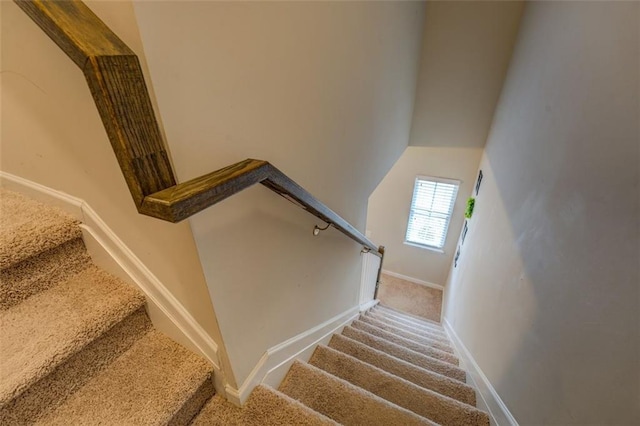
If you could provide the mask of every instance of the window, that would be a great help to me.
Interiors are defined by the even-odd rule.
[[[444,247],[448,228],[460,182],[454,180],[430,177],[419,176],[416,178],[405,240],[406,243],[422,247],[440,250]]]

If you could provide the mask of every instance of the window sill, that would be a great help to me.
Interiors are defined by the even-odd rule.
[[[419,244],[406,241],[404,241],[404,244],[407,245],[414,247],[431,251],[442,254],[445,254],[445,250],[437,248]]]

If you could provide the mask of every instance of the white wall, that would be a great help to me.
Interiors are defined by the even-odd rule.
[[[0,3],[2,14],[1,30],[2,36],[2,71],[0,75],[2,118],[0,157],[0,168],[4,171],[67,193],[86,201],[189,311],[201,326],[220,344],[221,340],[190,226],[187,222],[176,225],[139,215],[132,200],[81,70],[12,2]],[[144,67],[141,44],[131,2],[93,2],[88,5],[140,56]]]
[[[639,31],[640,5],[636,3],[594,2],[534,2],[527,4],[518,41],[481,166],[485,175],[458,268],[452,272],[446,294],[446,317],[520,424],[640,424],[638,376],[640,359],[639,284],[639,115],[640,82]]]
[[[460,147],[484,147],[486,139],[512,51],[524,2],[516,1],[428,1],[426,8],[426,17],[421,59],[419,82],[412,126],[410,145],[417,146]]]
[[[369,200],[367,223],[367,230],[374,241],[384,242],[385,248],[384,269],[424,281],[444,286],[456,248],[457,237],[463,224],[467,198],[471,195],[475,183],[477,168],[482,152],[481,148],[408,147],[371,196]],[[410,245],[404,243],[415,179],[417,175],[422,175],[447,178],[461,181],[443,253]]]
[[[450,265],[456,249],[456,240],[462,227],[465,204],[475,180],[478,164],[510,58],[523,8],[523,2],[447,2],[431,1],[426,3],[426,15],[421,54],[421,62],[410,139],[410,146],[369,198],[367,226],[374,240],[386,246],[384,269],[439,285],[445,285]],[[418,174],[457,179],[462,181],[444,251],[439,253],[403,244],[409,212],[414,180]]]
[[[424,17],[423,3],[270,2],[139,2],[135,6],[145,50],[179,181],[183,181],[248,157],[267,159],[364,232],[367,198],[408,144]],[[333,229],[312,238],[314,218],[261,186],[248,190],[190,219],[210,292],[238,384],[242,383],[265,350],[357,305],[361,270],[360,246]]]

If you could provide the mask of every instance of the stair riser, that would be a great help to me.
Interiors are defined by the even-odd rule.
[[[21,302],[31,296],[47,289],[81,271],[90,265],[91,259],[81,238],[78,238],[67,242],[50,250],[24,260],[19,263],[0,271],[0,309],[7,309]]]
[[[422,354],[457,366],[459,365],[459,361],[457,357],[451,353],[442,351],[416,342],[378,328],[360,321],[355,321],[352,325],[353,327],[374,335]]]
[[[440,424],[458,426],[467,425],[482,426],[489,425],[488,416],[475,408],[418,386],[339,352],[326,347],[320,346],[316,350],[309,361],[309,363],[333,375],[349,382],[386,400]]]
[[[425,318],[418,318],[410,314],[398,311],[388,307],[377,305],[374,310],[397,318],[404,321],[416,324],[417,325],[434,327],[439,329],[443,328],[440,322],[429,320]]]
[[[418,333],[427,333],[443,339],[447,339],[447,335],[442,328],[433,327],[429,326],[424,326],[413,324],[397,318],[385,314],[381,314],[376,311],[367,313],[376,319],[380,321],[386,322],[392,325]]]
[[[26,390],[7,404],[0,408],[0,424],[30,424],[54,409],[69,396],[128,349],[142,336],[151,329],[151,323],[143,307],[136,311],[115,325],[101,336],[40,380],[32,385]]]
[[[0,212],[7,226],[3,228],[0,234],[0,270],[7,269],[29,258],[50,250],[69,241],[82,237],[82,233],[77,220],[60,210],[52,209],[42,204],[17,193],[0,188]]]
[[[192,396],[173,417],[169,422],[167,426],[185,426],[191,424],[191,422],[210,398],[214,396],[215,392],[214,384],[212,379],[208,377],[201,385]]]
[[[393,425],[435,425],[431,422],[405,409],[388,403],[364,390],[350,384],[308,364],[294,363],[280,387],[282,392],[343,425],[347,426],[384,424]]]
[[[373,348],[387,353],[392,356],[399,358],[415,365],[435,372],[459,381],[465,384],[466,380],[466,373],[461,369],[453,365],[424,355],[401,346],[369,334],[351,327],[345,327],[342,334],[350,338],[360,342]]]
[[[431,371],[424,369],[400,359],[396,358],[356,341],[341,335],[334,335],[329,343],[329,347],[337,350],[411,382],[424,388],[432,390],[441,394],[455,399],[463,403],[476,406],[476,398],[474,389],[458,381]]]
[[[241,426],[289,425],[304,426],[339,426],[335,422],[295,400],[266,385],[257,385],[252,392],[243,408],[236,407],[219,396],[211,399],[190,425],[195,426],[228,426],[232,425]]]
[[[445,340],[439,339],[433,339],[407,331],[401,329],[376,320],[368,316],[361,316],[360,319],[362,321],[389,332],[414,341],[423,345],[428,346],[453,354],[453,350],[449,344]]]
[[[365,315],[377,321],[383,322],[392,326],[424,336],[433,339],[438,340],[449,341],[448,337],[443,329],[438,329],[427,327],[422,327],[399,320],[387,315],[383,315],[377,312],[369,311]]]

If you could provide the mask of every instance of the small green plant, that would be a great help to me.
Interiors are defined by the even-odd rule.
[[[474,210],[475,202],[475,198],[471,197],[467,200],[467,204],[464,215],[467,219],[470,219],[472,216]]]

